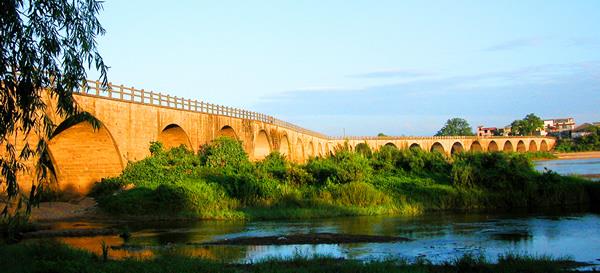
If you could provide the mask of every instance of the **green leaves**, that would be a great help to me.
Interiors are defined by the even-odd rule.
[[[516,120],[511,123],[511,130],[513,135],[528,136],[533,135],[537,130],[543,129],[544,123],[542,119],[532,113],[527,115],[524,119],[520,120]]]
[[[434,135],[439,136],[470,136],[474,135],[472,129],[469,124],[465,119],[459,118],[452,118],[447,121],[444,127],[443,127]]]
[[[86,81],[86,70],[95,69],[100,73],[103,86],[107,86],[106,67],[97,49],[96,37],[105,33],[96,16],[102,8],[102,2],[94,0],[65,1],[61,0],[7,0],[0,2],[0,147],[0,166],[2,173],[0,185],[5,183],[9,199],[18,195],[19,189],[17,174],[25,168],[24,163],[38,155],[43,161],[46,141],[73,123],[88,121],[97,128],[101,125],[87,113],[80,113],[72,95]],[[68,123],[54,131],[55,126],[50,115],[54,111],[59,119],[65,118]],[[51,171],[39,169],[48,167],[44,164],[38,164],[38,176],[42,178]],[[19,142],[37,143],[38,147],[32,148]],[[53,111],[49,111],[47,103],[53,102]]]

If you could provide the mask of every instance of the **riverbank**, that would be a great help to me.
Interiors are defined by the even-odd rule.
[[[548,172],[540,173],[535,170],[531,161],[532,154],[510,153],[462,153],[449,157],[439,153],[411,149],[401,150],[390,146],[373,152],[366,146],[357,151],[340,146],[334,155],[312,158],[302,165],[290,162],[282,154],[274,153],[257,162],[250,162],[240,143],[230,138],[220,138],[203,148],[196,154],[181,147],[163,151],[159,143],[154,143],[152,156],[129,165],[120,176],[104,180],[93,188],[91,195],[95,197],[101,209],[111,215],[122,218],[161,219],[183,218],[196,219],[237,219],[241,220],[296,219],[347,216],[391,215],[418,215],[430,211],[499,211],[517,209],[532,209],[556,206],[582,205],[587,206],[597,202],[597,189],[584,179]]]
[[[553,258],[545,256],[521,256],[512,254],[500,255],[496,263],[489,262],[482,257],[467,255],[457,259],[440,264],[433,264],[424,259],[411,262],[400,259],[389,259],[381,261],[364,262],[352,260],[323,257],[303,258],[299,257],[289,260],[267,259],[263,261],[249,264],[226,263],[198,258],[180,256],[176,254],[158,257],[147,260],[132,259],[118,260],[112,260],[102,255],[99,256],[52,241],[41,241],[14,245],[0,245],[0,268],[7,272],[15,273],[38,272],[60,272],[64,273],[77,272],[97,273],[104,272],[176,272],[180,273],[191,272],[323,272],[383,272],[387,273],[396,272],[425,272],[448,273],[460,272],[464,273],[477,272],[489,273],[502,272],[529,272],[533,273],[578,272],[577,268],[588,265],[563,258]]]
[[[559,160],[578,159],[587,159],[600,158],[600,151],[592,151],[590,152],[578,152],[560,153],[556,153],[557,158],[555,158]]]

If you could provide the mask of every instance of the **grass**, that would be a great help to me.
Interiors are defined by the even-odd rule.
[[[500,256],[497,263],[489,263],[485,258],[468,254],[456,259],[439,264],[433,264],[425,260],[419,260],[413,263],[400,259],[391,259],[380,261],[360,262],[362,261],[320,257],[304,258],[299,256],[290,260],[270,259],[250,264],[231,264],[198,258],[174,255],[158,256],[154,258],[144,260],[134,259],[116,260],[104,259],[91,253],[76,249],[54,241],[39,241],[10,245],[0,245],[0,268],[5,272],[17,273],[36,272],[60,272],[64,273],[77,272],[97,273],[106,272],[177,272],[181,273],[190,272],[335,272],[343,273],[348,272],[426,272],[447,273],[462,272],[466,273],[523,272],[539,273],[566,272],[577,272],[571,267],[581,265],[566,259],[559,259],[543,256],[538,257],[509,254]]]
[[[562,176],[552,172],[540,173],[534,170],[531,159],[550,155],[546,153],[527,154],[511,153],[462,153],[452,157],[412,149],[402,150],[387,146],[377,151],[352,152],[341,145],[334,155],[323,158],[311,158],[304,164],[296,164],[288,161],[278,153],[272,153],[260,162],[250,162],[240,143],[230,138],[220,138],[206,145],[196,154],[181,147],[164,151],[159,142],[151,145],[152,156],[134,163],[130,163],[119,177],[105,179],[94,187],[91,194],[97,199],[101,208],[110,213],[122,216],[144,216],[213,219],[273,219],[394,214],[399,215],[414,215],[436,210],[491,210],[532,209],[555,206],[598,204],[597,187],[579,178]]]

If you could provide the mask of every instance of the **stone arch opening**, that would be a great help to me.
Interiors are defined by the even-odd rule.
[[[488,151],[491,152],[497,152],[499,150],[498,147],[497,143],[495,141],[491,141],[488,145]]]
[[[260,160],[265,158],[271,151],[271,149],[269,141],[267,134],[264,130],[260,130],[258,133],[254,142],[254,159],[256,160]]]
[[[296,144],[295,158],[296,158],[298,162],[304,162],[305,158],[305,151],[303,143],[300,138],[298,138]]]
[[[504,143],[503,150],[505,152],[510,152],[514,151],[514,149],[512,143],[508,140]]]
[[[451,150],[451,154],[453,154],[462,153],[464,150],[462,143],[458,142],[455,142],[452,146]]]
[[[517,152],[523,153],[527,151],[525,143],[521,140],[520,140],[517,145]]]
[[[417,143],[412,143],[409,147],[409,149],[420,150],[421,150],[421,146]]]
[[[330,147],[329,143],[327,143],[325,144],[326,156],[330,156],[333,152],[331,146]]]
[[[88,122],[83,121],[70,126],[51,138],[48,143],[48,153],[55,171],[58,188],[65,193],[77,195],[83,195],[88,193],[94,183],[99,182],[102,178],[116,176],[120,174],[124,167],[120,153],[116,142],[107,128],[103,125],[96,129]]]
[[[536,142],[533,140],[530,141],[530,142],[528,151],[532,152],[536,152],[538,151]]]
[[[548,146],[545,140],[542,140],[540,146],[540,151],[546,152],[549,151]]]
[[[483,149],[481,145],[478,141],[474,141],[471,145],[469,150],[473,152],[479,152],[483,151]]]
[[[436,152],[444,154],[445,152],[444,148],[442,144],[438,142],[435,142],[431,147],[430,152]]]
[[[307,148],[308,153],[308,157],[314,157],[315,155],[315,151],[314,144],[311,140],[308,144],[308,150]]]
[[[186,132],[179,125],[173,124],[169,124],[159,133],[158,137],[158,141],[162,143],[165,149],[169,149],[183,145],[190,149],[191,145],[189,138]]]
[[[384,146],[392,147],[397,149],[397,147],[394,143],[390,142],[386,143]]]
[[[280,153],[285,157],[289,159],[291,155],[290,148],[289,140],[287,136],[288,135],[283,135],[280,139],[279,153]]]
[[[223,136],[228,137],[235,139],[238,139],[237,135],[235,131],[231,126],[227,125],[224,125],[219,131],[218,135],[219,137]]]

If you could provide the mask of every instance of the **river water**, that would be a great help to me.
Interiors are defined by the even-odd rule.
[[[392,258],[402,258],[410,260],[425,258],[433,262],[442,262],[468,253],[484,255],[493,262],[499,255],[509,253],[539,255],[550,255],[554,257],[568,257],[577,261],[600,265],[600,215],[587,212],[554,212],[549,213],[503,214],[458,214],[442,213],[413,217],[390,216],[319,219],[292,221],[216,221],[129,223],[126,228],[131,231],[132,237],[126,242],[118,236],[106,236],[71,238],[58,238],[63,242],[99,253],[102,240],[113,247],[109,254],[114,258],[131,257],[150,257],[167,253],[175,253],[229,262],[251,262],[273,257],[282,258],[322,255],[363,260],[372,260]],[[201,246],[197,244],[223,239],[247,236],[284,236],[290,234],[321,232],[348,234],[402,236],[413,240],[409,242],[345,244],[325,245],[247,246]],[[561,173],[581,173],[586,174],[599,173],[600,160],[541,161],[536,164],[541,171],[545,167]],[[78,222],[55,223],[55,228],[78,228],[117,227],[124,228],[125,224]]]
[[[545,168],[555,171],[560,174],[564,174],[566,175],[570,174],[581,175],[596,175],[600,174],[600,158],[594,158],[592,159],[582,159],[552,160],[544,160],[535,162],[535,166],[538,171],[544,171],[544,167]],[[598,180],[600,178],[593,178],[594,180]]]

